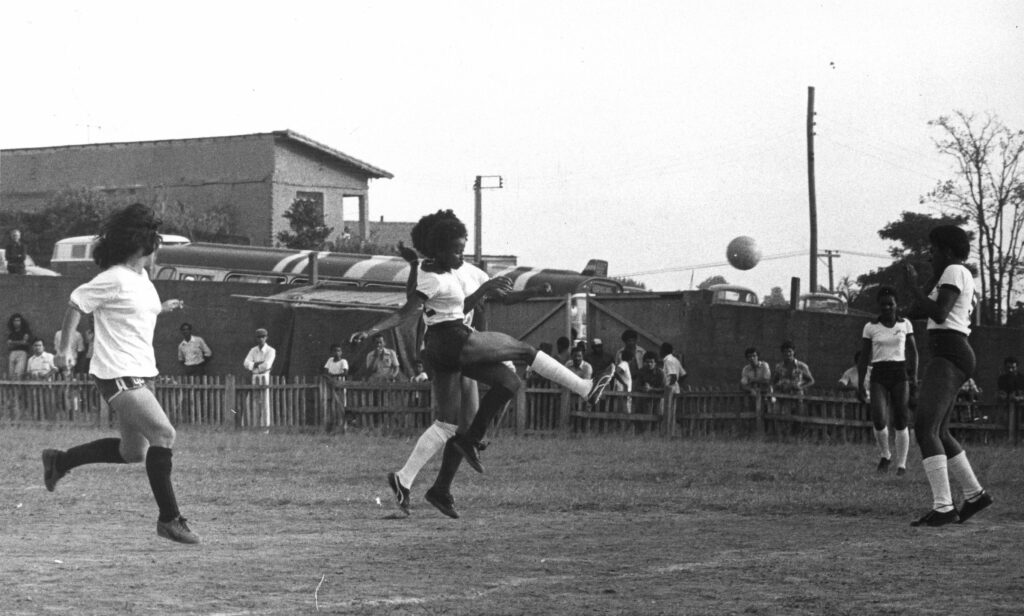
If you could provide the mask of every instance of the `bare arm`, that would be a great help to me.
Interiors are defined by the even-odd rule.
[[[926,289],[919,286],[917,272],[912,265],[907,263],[905,273],[908,284],[918,304],[927,317],[936,323],[944,323],[960,294],[960,290],[953,286],[945,285],[938,288],[938,294],[935,300],[929,299]]]
[[[862,347],[857,367],[858,376],[857,395],[862,402],[866,400],[866,391],[865,382],[868,364],[872,355],[872,351],[873,343],[871,339],[867,338],[862,338]]]
[[[915,385],[918,381],[918,375],[919,355],[914,335],[910,334],[906,338],[906,347],[905,354],[907,359],[908,373],[911,378],[911,383]]]
[[[70,358],[72,339],[72,335],[79,325],[82,313],[73,305],[69,305],[66,310],[62,323],[61,334],[61,344],[59,349],[55,349],[55,364],[60,368],[66,367]]]

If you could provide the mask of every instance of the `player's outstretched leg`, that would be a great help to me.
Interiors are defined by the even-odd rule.
[[[459,515],[454,506],[454,500],[450,493],[451,483],[462,460],[462,455],[452,442],[454,438],[449,440],[444,449],[442,459],[442,464],[434,484],[425,494],[426,500],[444,514],[452,518],[458,518]]]
[[[71,448],[66,451],[54,449],[45,449],[42,453],[42,462],[44,470],[44,484],[48,491],[54,492],[58,481],[74,468],[88,464],[105,463],[122,464],[126,463],[120,452],[121,438],[103,438]]]

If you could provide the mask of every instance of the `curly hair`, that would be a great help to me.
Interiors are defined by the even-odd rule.
[[[423,216],[412,229],[411,236],[414,248],[422,254],[429,258],[435,258],[437,254],[449,247],[455,239],[468,237],[467,228],[457,216],[450,210],[439,210],[435,213]]]
[[[151,208],[140,203],[135,203],[110,215],[103,223],[93,255],[94,262],[104,270],[113,265],[124,263],[141,248],[143,256],[151,254],[160,246],[161,238],[157,230],[161,223]]]
[[[887,285],[883,285],[879,287],[876,293],[876,301],[881,301],[883,297],[892,297],[896,300],[898,298],[896,289],[894,287]]]
[[[970,254],[970,241],[966,232],[961,227],[954,225],[941,225],[932,229],[929,234],[928,239],[932,244],[941,249],[947,249],[951,252],[953,256],[960,260],[966,260]]]
[[[28,322],[21,313],[14,313],[9,317],[7,326],[10,333],[30,333],[31,329]],[[16,329],[14,325],[14,319],[20,319],[21,323],[20,328]]]

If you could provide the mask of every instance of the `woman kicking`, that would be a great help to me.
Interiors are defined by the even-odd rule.
[[[928,318],[927,329],[931,358],[926,366],[921,384],[915,423],[915,434],[922,453],[922,462],[933,496],[932,509],[918,520],[912,522],[912,526],[940,526],[955,522],[963,522],[992,504],[993,500],[978,481],[962,447],[949,431],[950,415],[960,387],[975,370],[976,357],[968,341],[975,288],[972,273],[963,265],[970,253],[969,239],[965,231],[958,226],[947,225],[937,227],[929,233],[931,260],[935,274],[924,290],[919,287],[917,271],[908,264],[906,268],[907,281]],[[949,479],[950,474],[959,485],[964,497],[959,513],[953,504]]]
[[[911,386],[917,387],[918,355],[912,326],[909,320],[898,316],[895,288],[884,286],[877,291],[876,298],[879,309],[879,317],[863,327],[862,345],[858,365],[858,396],[861,401],[870,400],[870,409],[876,442],[881,455],[876,471],[883,473],[888,471],[892,456],[889,445],[888,425],[890,417],[895,435],[897,476],[905,474],[909,446],[908,405]],[[871,366],[870,398],[868,398],[865,383],[869,361]]]
[[[105,463],[124,464],[144,461],[151,488],[159,509],[157,536],[181,543],[194,544],[201,542],[199,536],[191,531],[179,511],[171,481],[172,449],[176,435],[175,430],[149,387],[157,372],[152,343],[157,315],[184,307],[177,298],[161,302],[148,274],[147,267],[160,242],[159,223],[151,209],[141,204],[134,204],[110,216],[103,225],[94,252],[94,261],[104,270],[94,278],[73,291],[62,325],[61,348],[57,349],[57,362],[64,366],[71,356],[70,344],[82,314],[93,314],[95,331],[94,349],[90,370],[100,394],[106,400],[119,423],[120,438],[105,438],[80,445],[67,450],[47,449],[42,452],[45,486],[52,493],[58,481],[72,469],[86,464]]]

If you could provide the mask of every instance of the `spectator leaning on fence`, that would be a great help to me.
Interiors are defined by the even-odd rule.
[[[581,378],[590,380],[593,376],[593,369],[591,365],[584,360],[583,350],[578,347],[572,350],[569,361],[565,362],[565,366],[571,370],[575,374]]]
[[[653,352],[646,352],[643,359],[643,364],[638,375],[637,390],[647,392],[660,392],[664,390],[665,384],[664,374],[657,366],[658,355]]]
[[[398,377],[400,367],[397,354],[394,350],[386,348],[385,341],[383,335],[379,334],[374,336],[375,348],[366,355],[366,367],[368,371],[367,381],[393,381]]]
[[[183,364],[185,376],[202,376],[206,374],[206,363],[212,355],[212,352],[203,338],[193,335],[191,323],[181,323],[180,330],[183,339],[178,346],[178,361]]]
[[[600,374],[609,366],[613,363],[614,357],[605,350],[602,339],[596,337],[591,340],[590,351],[584,355],[584,359],[590,364],[595,372]]]
[[[53,355],[45,351],[44,343],[41,339],[37,338],[32,343],[32,353],[27,360],[26,373],[29,378],[35,380],[53,380],[54,375],[58,372]]]
[[[638,346],[638,334],[635,330],[627,329],[621,335],[621,339],[623,343],[623,347],[616,353],[615,360],[616,366],[622,361],[627,363],[630,370],[631,378],[635,380],[643,364],[643,359],[646,352],[642,347]]]
[[[672,393],[679,394],[681,390],[682,381],[687,377],[687,372],[683,366],[681,360],[673,354],[674,348],[670,343],[666,342],[660,346],[661,368],[665,378],[665,386],[671,389]]]
[[[759,359],[758,350],[754,347],[748,347],[745,351],[746,363],[741,372],[740,386],[753,395],[758,395],[772,392],[772,375],[768,363]]]
[[[424,364],[422,360],[417,359],[413,363],[414,375],[410,378],[411,382],[429,382],[430,379],[428,374],[426,373]]]
[[[788,394],[801,394],[816,382],[808,365],[795,357],[795,345],[789,341],[785,341],[780,347],[783,357],[783,361],[776,364],[774,376],[774,386],[777,392]]]
[[[343,356],[343,350],[341,344],[333,343],[330,349],[331,354],[326,361],[322,368],[325,375],[333,381],[343,381],[348,374],[349,370],[349,363]]]
[[[1024,402],[1024,376],[1018,372],[1018,361],[1016,357],[1011,356],[1004,358],[1004,372],[999,375],[997,383],[997,396],[999,401],[1005,401],[1010,400],[1016,403]]]

